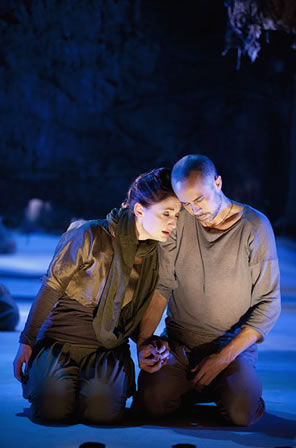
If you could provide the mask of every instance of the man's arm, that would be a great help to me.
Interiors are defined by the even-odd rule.
[[[249,315],[246,321],[242,326],[242,330],[219,352],[211,355],[200,362],[193,370],[196,374],[193,381],[196,384],[207,385],[241,353],[249,348],[252,344],[263,341],[265,336],[271,329],[279,316],[280,310],[280,299],[279,270],[277,254],[274,235],[271,225],[268,220],[264,215],[260,214],[253,224],[253,233],[251,233],[249,241],[249,262],[250,274],[252,281],[251,306]]]
[[[252,283],[251,300],[251,306],[249,315],[242,327],[245,328],[249,327],[259,332],[261,336],[259,342],[263,342],[264,338],[270,331],[279,317],[281,309],[280,280],[280,274],[275,240],[273,230],[270,223],[266,217],[261,214],[253,224],[254,229],[249,240],[249,263],[250,275]]]
[[[146,311],[140,323],[137,345],[139,367],[147,372],[152,373],[158,371],[165,363],[169,353],[168,346],[166,342],[157,337],[152,336],[160,321],[167,304],[167,300],[156,290]]]

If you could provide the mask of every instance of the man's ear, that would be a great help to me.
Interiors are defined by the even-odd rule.
[[[222,179],[220,175],[219,174],[216,178],[215,176],[215,183],[218,191],[221,191],[222,187]]]
[[[144,208],[138,201],[136,204],[135,202],[134,208],[134,212],[135,216],[139,217],[137,218],[142,218],[144,214]]]

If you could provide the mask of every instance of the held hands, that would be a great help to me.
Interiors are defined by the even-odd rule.
[[[32,349],[31,346],[24,344],[20,344],[19,348],[13,363],[15,377],[21,382],[25,381],[24,380],[25,374],[28,368],[28,363],[32,353]],[[25,368],[23,371],[23,366],[25,363]]]
[[[195,366],[191,371],[191,372],[195,374],[192,380],[193,384],[198,387],[199,386],[201,387],[209,385],[231,362],[231,360],[227,358],[220,353],[215,353],[206,357]]]
[[[142,343],[138,345],[138,359],[139,367],[143,370],[149,373],[153,373],[159,370],[167,363],[169,352],[168,342],[163,340],[157,336],[153,336]]]

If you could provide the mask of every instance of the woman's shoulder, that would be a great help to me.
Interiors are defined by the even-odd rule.
[[[112,238],[106,219],[88,220],[84,220],[80,219],[72,222],[68,227],[64,234],[62,235],[59,243],[57,249],[64,246],[69,244],[73,247],[87,247],[100,244],[100,242],[110,242]]]
[[[66,233],[70,232],[80,232],[78,233],[90,232],[94,234],[99,233],[106,233],[110,234],[108,224],[106,219],[102,219],[86,220],[81,219],[71,222],[66,231]]]

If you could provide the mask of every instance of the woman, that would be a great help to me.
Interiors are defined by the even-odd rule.
[[[171,187],[169,170],[161,168],[139,176],[130,187],[127,199],[120,210],[113,209],[104,220],[74,223],[62,237],[58,245],[46,277],[30,312],[23,332],[20,337],[20,346],[14,362],[15,377],[22,382],[24,397],[30,400],[33,417],[55,421],[76,417],[81,421],[100,423],[112,422],[121,417],[127,397],[132,395],[135,387],[134,368],[129,349],[128,337],[136,337],[137,328],[148,306],[156,285],[158,270],[157,241],[165,241],[175,227],[180,204]],[[22,369],[25,363],[26,368],[24,374]]]

